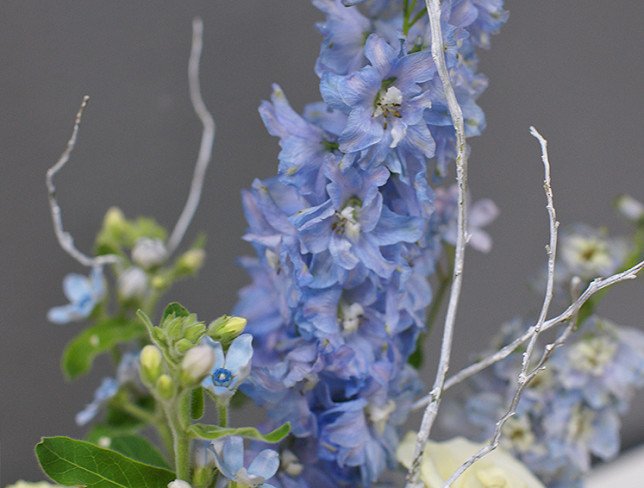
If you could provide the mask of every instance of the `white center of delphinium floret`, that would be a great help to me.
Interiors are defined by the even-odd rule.
[[[401,117],[400,109],[403,101],[403,94],[397,87],[391,86],[385,90],[381,90],[378,95],[375,103],[375,107],[373,113],[373,118],[383,116],[386,118],[393,116],[399,118]]]
[[[287,474],[292,477],[296,477],[300,475],[304,468],[298,457],[291,451],[286,448],[281,454],[280,461],[281,469]]]
[[[352,205],[348,205],[339,212],[339,216],[336,225],[336,230],[345,235],[351,240],[356,241],[360,235],[361,227],[358,219],[359,213],[359,208]]]
[[[521,452],[525,452],[532,449],[535,444],[535,437],[533,433],[529,419],[525,416],[521,417],[512,417],[508,419],[503,427],[503,437],[502,442],[507,449],[515,449]]]
[[[342,305],[341,310],[341,320],[343,331],[346,333],[352,333],[357,331],[364,313],[364,308],[358,303],[354,303],[350,305]]]
[[[612,359],[616,353],[617,345],[605,337],[592,337],[587,339],[583,340],[572,346],[568,353],[568,356],[575,369],[597,376],[601,375],[605,367]]]
[[[613,260],[610,253],[610,249],[607,241],[598,237],[577,235],[567,238],[562,249],[562,257],[564,261],[575,273],[580,274],[582,278],[588,278],[606,274],[612,272]]]
[[[389,400],[386,404],[382,405],[369,404],[366,408],[366,413],[369,420],[379,434],[383,434],[390,416],[396,409],[396,404],[394,400]]]
[[[590,409],[579,406],[574,409],[569,420],[567,432],[569,437],[577,441],[585,441],[589,439],[593,432],[593,423],[595,416],[594,412]]]

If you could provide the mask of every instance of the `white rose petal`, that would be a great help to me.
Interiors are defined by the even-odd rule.
[[[498,448],[471,466],[452,484],[452,488],[546,488],[543,484],[520,462],[503,449]],[[429,441],[424,452],[421,467],[421,479],[427,488],[442,488],[451,475],[470,457],[476,453],[482,446],[460,437],[439,443]],[[405,467],[409,468],[411,464],[416,440],[416,434],[410,431],[405,437],[399,446],[397,452],[397,458]]]

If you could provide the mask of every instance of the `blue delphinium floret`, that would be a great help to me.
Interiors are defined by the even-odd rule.
[[[371,148],[368,162],[382,163],[392,148],[404,145],[409,151],[421,154],[428,158],[434,156],[434,141],[423,117],[425,110],[431,107],[429,93],[421,89],[420,84],[429,81],[436,73],[428,50],[406,55],[405,49],[395,49],[376,34],[371,34],[367,40],[364,53],[370,64],[356,72],[344,76],[326,72],[322,77],[320,88],[324,100],[330,108],[340,110],[348,115],[347,124],[339,138],[340,150],[349,154]]]
[[[70,303],[66,305],[52,308],[48,311],[48,320],[57,324],[65,324],[74,321],[78,321],[88,317],[105,294],[105,287],[102,268],[98,267],[94,267],[89,277],[73,273],[66,275],[63,281],[63,286],[64,292]]]
[[[235,313],[248,318],[248,331],[256,338],[252,369],[241,389],[267,411],[268,423],[274,427],[289,420],[294,439],[279,448],[288,460],[274,482],[284,487],[372,486],[386,467],[394,463],[399,430],[421,388],[417,372],[406,363],[423,328],[432,293],[429,282],[455,214],[437,199],[428,177],[436,175],[436,183],[454,157],[455,136],[429,48],[429,26],[421,2],[313,0],[327,18],[318,25],[324,38],[316,68],[324,101],[307,105],[301,116],[292,109],[280,87],[274,86],[271,100],[263,103],[259,111],[269,132],[280,139],[278,175],[255,183],[242,196],[249,229],[243,238],[252,244],[257,256],[240,261],[254,281],[242,290]],[[475,101],[487,84],[476,71],[476,40],[499,26],[478,18],[483,10],[502,21],[501,6],[497,0],[466,0],[442,3],[448,65],[466,120],[467,136],[479,135],[485,120]],[[480,248],[489,248],[488,236],[479,229],[495,215],[493,205],[486,205],[472,229]],[[403,5],[417,5],[408,20],[417,17],[416,23],[403,33]]]
[[[242,486],[261,488],[276,488],[272,485],[265,482],[273,477],[279,468],[279,455],[275,450],[266,449],[260,452],[246,469],[244,465],[244,449],[242,437],[232,436],[220,441],[213,441],[211,449],[214,453],[216,466],[224,477],[228,480],[235,482]]]
[[[251,334],[242,334],[233,340],[225,354],[221,343],[207,339],[207,344],[215,350],[215,362],[211,374],[204,379],[202,383],[203,387],[211,390],[214,394],[223,399],[228,399],[234,395],[240,385],[249,375],[253,353],[252,342],[253,338]]]

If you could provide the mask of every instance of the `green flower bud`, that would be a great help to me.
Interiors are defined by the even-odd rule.
[[[211,372],[215,362],[215,352],[213,348],[207,345],[200,345],[189,350],[184,357],[181,364],[181,377],[182,383],[186,386],[195,385],[199,383],[205,376]]]
[[[163,374],[157,379],[156,386],[156,390],[161,398],[168,400],[172,398],[174,394],[174,383],[171,377],[167,374]]]
[[[116,237],[116,236],[121,235],[127,231],[128,224],[126,219],[124,215],[120,209],[116,207],[111,207],[106,213],[104,220],[103,226],[106,232]]]
[[[192,274],[198,271],[203,265],[205,258],[205,252],[203,249],[195,248],[189,250],[179,257],[176,263],[176,272],[180,274]]]
[[[231,342],[237,337],[242,334],[247,324],[247,319],[241,317],[224,315],[211,323],[208,329],[208,335],[215,340],[225,345],[229,344]]]
[[[140,356],[141,375],[144,382],[150,384],[154,384],[161,374],[162,358],[161,352],[156,346],[150,345],[146,345],[142,350]]]
[[[181,354],[183,354],[194,347],[194,343],[188,339],[184,338],[183,338],[176,342],[175,347],[177,351]]]
[[[206,330],[205,324],[201,323],[197,323],[193,325],[186,328],[184,332],[184,337],[190,341],[194,344],[198,342],[203,336]]]
[[[152,278],[150,283],[153,288],[159,290],[161,290],[167,288],[170,284],[170,282],[167,277],[158,275]]]

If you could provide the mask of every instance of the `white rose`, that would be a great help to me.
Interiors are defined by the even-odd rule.
[[[452,488],[546,488],[522,463],[500,448],[498,448],[471,466],[452,484]],[[476,453],[482,446],[460,437],[444,442],[428,442],[424,452],[421,467],[421,479],[424,483],[426,488],[442,488],[451,475],[470,457]],[[410,432],[405,437],[399,446],[397,452],[397,458],[407,469],[411,465],[416,438],[416,433]]]

